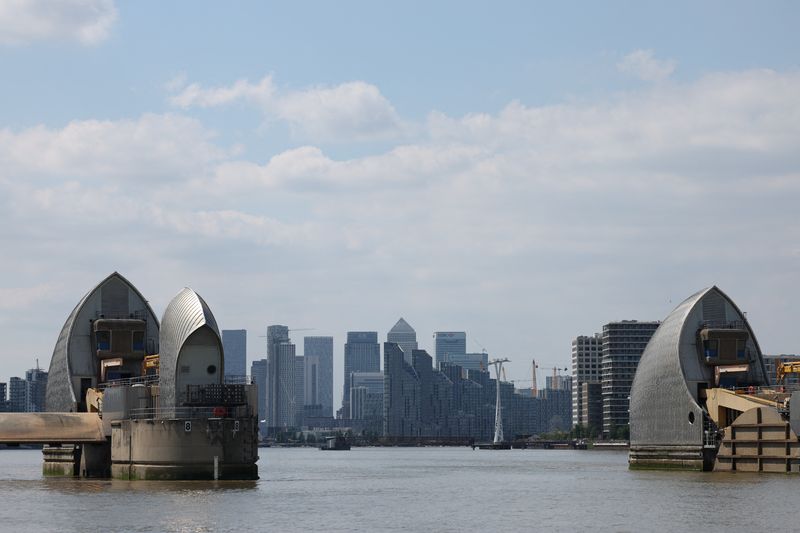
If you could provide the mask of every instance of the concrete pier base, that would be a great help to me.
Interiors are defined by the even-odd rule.
[[[254,418],[240,419],[180,419],[124,420],[112,423],[111,476],[118,479],[173,480],[214,480],[214,471],[215,456],[218,464],[218,480],[249,480],[258,479],[257,460],[256,422]]]
[[[64,445],[51,446],[47,445],[43,447],[43,475],[47,477],[71,477],[78,476],[81,459],[81,448],[77,445],[70,444]]]
[[[712,470],[717,449],[698,446],[663,445],[631,445],[629,455],[629,468],[634,469],[675,470],[708,471]]]

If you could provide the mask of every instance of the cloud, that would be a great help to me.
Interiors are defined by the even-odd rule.
[[[209,164],[224,157],[226,152],[212,143],[214,134],[194,119],[177,115],[146,114],[137,119],[110,121],[88,120],[72,122],[59,129],[37,126],[17,132],[8,129],[0,130],[0,163],[5,168],[0,174],[8,179],[14,176],[43,179],[77,178],[83,180],[100,180],[108,182],[134,179],[138,181],[165,182],[204,172]]]
[[[41,283],[34,286],[24,287],[0,288],[0,310],[17,310],[30,308],[46,299],[56,288],[55,284],[51,283]]]
[[[644,81],[657,82],[667,79],[673,72],[676,66],[676,62],[672,60],[659,60],[654,57],[652,50],[643,50],[639,49],[627,55],[617,64],[617,68],[622,72],[630,74]]]
[[[199,121],[174,113],[114,121],[77,121],[64,126],[0,131],[0,242],[9,261],[0,263],[0,279],[13,279],[14,287],[35,287],[45,278],[78,288],[57,307],[40,306],[58,326],[91,282],[118,268],[151,297],[166,302],[178,287],[190,284],[210,301],[219,320],[233,327],[262,328],[265,321],[314,325],[338,336],[349,329],[390,327],[399,314],[411,317],[420,335],[445,327],[467,330],[494,352],[522,360],[519,344],[506,333],[540,323],[542,353],[568,353],[568,340],[614,319],[659,319],[669,311],[669,299],[676,301],[704,285],[717,283],[746,305],[751,317],[766,316],[761,345],[792,330],[792,305],[800,296],[792,281],[800,267],[800,236],[795,213],[800,191],[800,72],[750,71],[711,74],[691,82],[648,85],[618,96],[540,107],[512,101],[497,112],[453,116],[433,111],[414,136],[365,154],[345,158],[310,142],[275,152],[235,153]],[[263,82],[228,86],[232,92],[198,92],[187,100],[188,109],[205,103],[257,101],[271,85]],[[356,304],[342,312],[342,296]],[[762,300],[786,311],[774,314]],[[52,349],[52,338],[35,350]],[[278,90],[264,101],[286,97]]]
[[[193,107],[208,108],[243,102],[257,106],[266,116],[285,121],[297,137],[318,141],[357,141],[383,139],[397,136],[402,130],[401,121],[395,109],[376,86],[360,81],[354,81],[332,86],[320,86],[297,91],[278,91],[274,85],[271,77],[267,76],[254,85],[245,79],[239,80],[229,86],[205,88],[196,83],[184,87],[169,99],[173,105],[186,109]]]
[[[0,4],[0,44],[9,45],[19,45],[44,40],[74,40],[86,45],[94,45],[106,39],[117,18],[117,12],[113,0],[6,0]]]

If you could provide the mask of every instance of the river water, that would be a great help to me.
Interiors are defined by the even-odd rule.
[[[41,475],[41,451],[32,450],[0,450],[0,531],[27,532],[54,531],[186,532],[237,531],[520,531],[797,531],[800,527],[800,477],[780,474],[741,474],[629,471],[625,451],[523,450],[474,451],[468,448],[359,448],[343,452],[271,448],[261,450],[259,482],[136,482],[101,480],[45,479]]]

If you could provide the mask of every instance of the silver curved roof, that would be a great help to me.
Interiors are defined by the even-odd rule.
[[[163,408],[175,407],[176,401],[176,383],[178,359],[182,347],[189,337],[196,331],[204,327],[208,328],[217,336],[221,350],[222,342],[216,321],[208,305],[196,292],[189,288],[184,288],[168,305],[162,318],[159,341],[160,348],[159,365],[159,401]],[[220,368],[220,375],[224,375],[224,368]]]
[[[697,333],[703,321],[741,321],[749,332],[748,350],[756,360],[750,367],[749,379],[754,383],[768,383],[760,349],[745,316],[727,295],[715,286],[698,291],[678,305],[663,321],[649,342],[640,360],[631,389],[630,402],[630,417],[631,445],[702,445],[703,431],[703,412],[698,395],[701,388],[714,386],[714,368],[703,363],[697,348]]]
[[[136,304],[145,307],[148,323],[153,325],[157,331],[159,325],[155,314],[147,301],[133,284],[117,272],[113,272],[83,296],[68,317],[58,337],[50,363],[46,393],[46,410],[53,412],[74,412],[77,408],[79,388],[73,381],[73,377],[90,377],[89,368],[95,363],[90,349],[86,350],[86,346],[75,346],[75,339],[88,339],[90,323],[79,319],[89,315],[92,320],[97,313],[102,313],[104,304],[101,293],[104,287],[113,285],[123,287],[133,292],[137,300]],[[94,312],[89,308],[91,303],[94,307]]]

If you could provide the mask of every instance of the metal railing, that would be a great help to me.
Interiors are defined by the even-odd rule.
[[[141,376],[111,380],[98,384],[98,389],[102,390],[109,387],[130,386],[141,384],[142,385],[157,385],[159,382],[159,375],[144,375],[146,376]]]
[[[706,320],[699,323],[700,329],[728,329],[747,330],[745,322],[740,320],[725,321],[715,320]]]
[[[130,418],[136,420],[148,420],[171,419],[187,420],[196,419],[246,418],[253,415],[247,406],[236,406],[234,407],[206,407],[140,408],[130,410]]]

